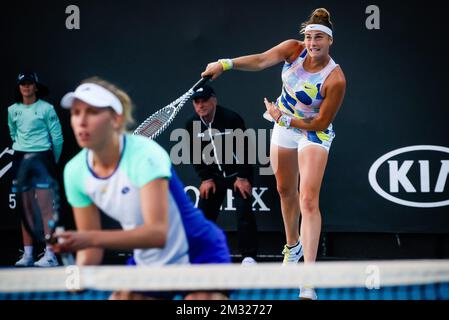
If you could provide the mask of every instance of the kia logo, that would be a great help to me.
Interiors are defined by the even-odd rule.
[[[440,207],[449,205],[449,193],[446,187],[449,173],[449,148],[440,146],[424,145],[406,147],[394,150],[382,156],[374,162],[369,171],[369,182],[371,186],[379,195],[388,200],[398,204],[411,207],[428,208]],[[378,179],[381,172],[386,179]]]

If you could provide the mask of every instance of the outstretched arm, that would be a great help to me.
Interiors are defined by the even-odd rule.
[[[244,56],[239,57],[232,59],[232,68],[237,70],[248,71],[259,71],[277,64],[283,61],[289,61],[294,55],[303,50],[304,46],[303,43],[297,40],[290,39],[285,41],[270,49],[262,53]],[[215,80],[224,70],[223,66],[219,61],[208,64],[205,71],[200,75],[203,77],[210,75]]]

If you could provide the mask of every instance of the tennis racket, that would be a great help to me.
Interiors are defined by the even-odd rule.
[[[63,227],[60,223],[60,203],[59,186],[56,180],[49,171],[48,159],[43,154],[35,153],[27,153],[21,163],[18,171],[17,182],[17,190],[19,197],[20,212],[21,212],[23,225],[35,242],[47,244],[54,244],[58,241],[54,235],[56,231],[63,231]],[[75,265],[74,257],[68,253],[60,254],[63,265]]]
[[[138,127],[133,134],[140,135],[153,139],[160,135],[172,122],[178,113],[185,104],[197,90],[203,86],[206,82],[210,80],[211,76],[206,76],[200,80],[194,85],[185,93],[177,99],[168,105],[161,109],[156,112],[149,117],[141,124]]]

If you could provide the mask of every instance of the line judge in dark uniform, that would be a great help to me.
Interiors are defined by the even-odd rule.
[[[201,146],[201,158],[200,163],[192,161],[195,170],[201,180],[201,184],[199,188],[200,196],[198,207],[202,210],[208,219],[216,222],[221,206],[226,195],[227,189],[231,189],[233,193],[238,229],[238,244],[243,264],[255,264],[258,248],[258,239],[256,219],[252,210],[252,204],[253,200],[252,193],[253,167],[245,160],[247,151],[248,143],[245,142],[243,156],[237,152],[236,138],[231,146],[226,144],[226,135],[232,134],[233,130],[240,129],[244,132],[246,128],[243,119],[237,113],[219,105],[214,89],[206,84],[192,95],[195,115],[188,120],[186,127],[190,134],[191,140],[190,149],[191,160],[195,159],[193,155],[194,143]],[[232,152],[232,161],[226,158],[225,152]]]

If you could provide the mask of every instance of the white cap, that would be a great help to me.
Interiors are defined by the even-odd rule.
[[[75,91],[65,94],[61,101],[61,106],[68,109],[72,107],[74,99],[78,99],[94,107],[104,108],[105,107],[111,107],[117,114],[121,115],[123,112],[123,107],[119,99],[113,93],[101,86],[93,83],[84,83],[77,87]]]

